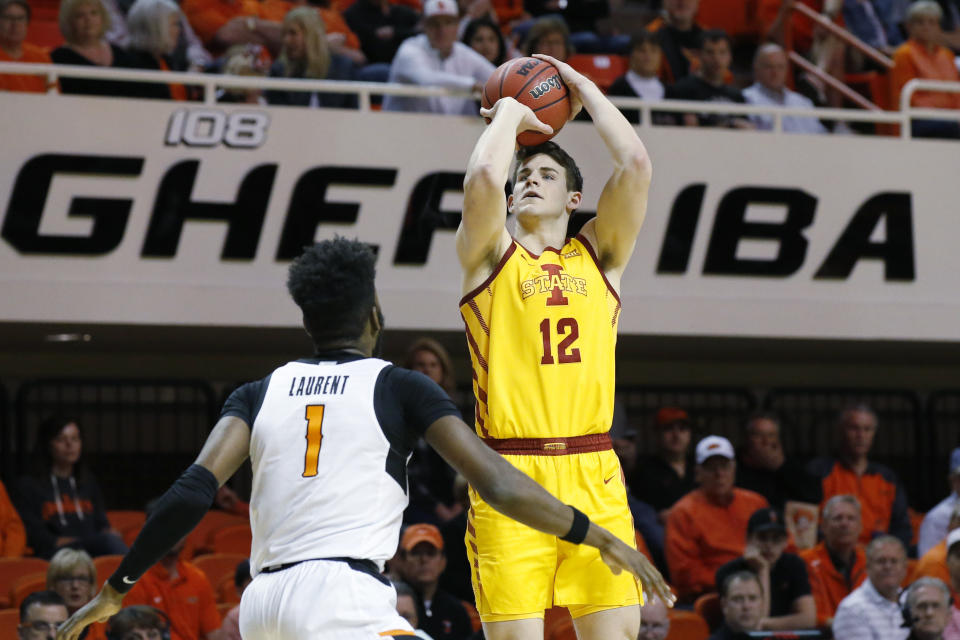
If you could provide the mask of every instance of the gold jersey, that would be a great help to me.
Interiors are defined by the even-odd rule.
[[[608,432],[612,422],[615,386],[615,352],[618,320],[621,307],[619,296],[608,282],[589,243],[581,235],[567,241],[560,250],[548,248],[538,257],[514,240],[489,278],[461,300],[460,311],[464,321],[473,370],[473,385],[476,402],[475,428],[482,438],[515,438],[569,437]]]

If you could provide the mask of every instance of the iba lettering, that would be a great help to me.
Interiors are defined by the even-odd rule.
[[[554,89],[560,90],[562,85],[559,76],[555,74],[532,88],[529,92],[532,98],[537,99]]]

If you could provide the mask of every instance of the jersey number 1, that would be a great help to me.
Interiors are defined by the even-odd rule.
[[[575,318],[562,318],[557,321],[557,334],[567,336],[558,343],[558,355],[557,359],[560,364],[581,362],[580,348],[571,348],[579,337],[579,329]],[[541,365],[555,364],[555,360],[552,351],[550,319],[544,319],[540,324],[539,328],[542,335],[543,353],[541,360]]]
[[[324,414],[324,405],[309,405],[306,407],[305,418],[307,423],[306,438],[305,466],[304,468],[303,477],[315,477],[318,473],[318,460],[322,437],[322,425]]]

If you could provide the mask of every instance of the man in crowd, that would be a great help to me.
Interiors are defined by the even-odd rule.
[[[384,0],[357,0],[342,13],[349,27],[359,38],[363,52],[369,63],[391,63],[402,42],[416,34],[419,17],[415,11],[409,7]]]
[[[51,63],[49,55],[43,48],[25,42],[31,14],[30,6],[26,0],[0,0],[0,62]],[[0,75],[0,90],[15,91],[46,92],[46,78],[42,76],[16,75]]]
[[[866,579],[866,555],[857,543],[862,525],[859,501],[852,495],[839,495],[828,500],[822,512],[821,530],[823,534],[823,540],[813,548],[800,552],[807,565],[808,575],[816,606],[818,626],[830,626],[840,602]]]
[[[639,635],[637,640],[665,640],[669,634],[670,626],[670,621],[668,615],[668,609],[662,600],[653,595],[649,595],[641,607],[641,625]]]
[[[905,640],[909,634],[909,629],[903,627],[904,619],[899,600],[901,585],[906,576],[907,566],[905,547],[899,539],[890,535],[880,535],[867,546],[867,579],[840,603],[832,624],[834,638],[846,640]]]
[[[142,605],[137,605],[125,608],[110,618],[107,624],[107,640],[153,640],[161,638],[170,633],[169,624],[161,612],[153,607]]]
[[[457,41],[458,29],[458,8],[455,0],[427,0],[424,5],[424,34],[414,36],[403,42],[392,62],[389,75],[389,82],[478,91],[496,68],[480,54],[468,46]],[[462,115],[476,115],[475,101],[471,96],[457,97],[446,96],[418,97],[389,96],[384,97],[383,110],[427,112]]]
[[[763,616],[764,598],[763,588],[756,574],[750,571],[741,571],[728,576],[720,587],[720,598],[724,621],[720,628],[711,636],[709,640],[738,640],[746,638],[745,632],[752,631],[760,629],[760,622]]]
[[[739,453],[736,483],[738,487],[756,492],[764,496],[772,507],[782,512],[788,500],[811,503],[815,505],[820,503],[820,489],[818,479],[807,473],[803,466],[785,457],[780,435],[781,426],[779,418],[773,414],[763,413],[752,416],[745,425],[743,442]]]
[[[951,598],[949,589],[941,580],[934,578],[920,578],[911,585],[906,594],[906,608],[909,612],[910,634],[907,640],[945,640],[944,632],[951,620]]]
[[[0,482],[0,557],[18,557],[24,554],[26,546],[26,532],[22,521],[11,501],[2,482]],[[0,76],[0,88],[4,79]]]
[[[700,68],[680,80],[666,90],[666,99],[709,102],[714,103],[744,103],[745,99],[739,89],[729,84],[731,77],[730,67],[732,60],[731,42],[728,35],[720,30],[708,30],[703,33],[700,54]],[[713,113],[704,113],[698,114],[686,113],[681,115],[682,123],[687,126],[731,127],[745,129],[754,128],[750,121],[741,116]]]
[[[696,476],[700,486],[679,501],[670,512],[666,532],[666,554],[672,582],[679,599],[684,602],[691,602],[699,596],[715,588],[715,572],[722,565],[740,556],[744,551],[748,520],[756,510],[769,506],[760,494],[734,487],[736,468],[733,448],[728,439],[717,436],[708,436],[699,442],[696,448]]]
[[[757,49],[753,64],[755,83],[742,91],[746,102],[753,105],[813,109],[814,105],[810,99],[787,88],[786,83],[789,65],[786,53],[780,45],[768,42]],[[828,132],[817,118],[786,115],[782,117],[782,130],[788,132],[822,134]],[[750,115],[751,122],[760,130],[773,130],[773,116],[766,114]]]
[[[664,62],[661,77],[666,84],[671,84],[685,77],[699,65],[699,58],[704,30],[695,22],[700,0],[664,0],[662,16],[648,24],[647,30],[657,33],[662,50]]]
[[[893,471],[884,465],[872,462],[868,458],[878,426],[877,416],[868,405],[860,404],[841,410],[836,427],[839,438],[839,449],[836,457],[823,457],[812,460],[807,469],[821,480],[824,501],[842,494],[855,495],[859,500],[863,525],[858,542],[865,544],[878,534],[888,533],[898,538],[906,546],[910,544],[912,537],[912,529],[907,509],[907,495],[901,483]]]
[[[960,529],[960,504],[953,509],[948,526],[947,536],[923,555],[916,564],[912,577],[935,577],[950,585],[949,572],[947,566],[947,557],[948,543],[954,531]]]
[[[469,615],[460,600],[439,588],[439,579],[446,566],[443,538],[438,528],[430,524],[412,524],[405,530],[400,543],[402,561],[398,568],[404,580],[417,591],[420,601],[419,620],[421,628],[435,640],[461,640],[469,637],[473,632]]]
[[[394,581],[393,585],[397,593],[397,602],[396,607],[397,611],[411,626],[414,630],[415,635],[426,640],[433,640],[430,636],[420,628],[419,619],[419,611],[420,607],[418,595],[409,584],[401,581]]]
[[[19,619],[18,634],[19,640],[54,640],[58,628],[68,617],[67,608],[63,600],[55,591],[40,591],[29,594],[22,602],[19,609]]]
[[[637,462],[634,473],[630,478],[629,485],[632,493],[640,500],[648,504],[656,510],[662,522],[666,523],[670,508],[681,498],[696,487],[693,457],[690,453],[691,435],[691,424],[689,416],[685,410],[675,407],[663,407],[656,413],[655,422],[657,451],[653,455],[641,457]]]
[[[926,554],[929,550],[944,540],[948,532],[948,525],[953,511],[960,502],[960,457],[960,446],[951,452],[948,473],[948,481],[951,488],[951,494],[926,513],[923,519],[919,532],[917,554],[921,557]]]
[[[764,597],[764,605],[758,629],[781,630],[814,628],[816,621],[816,606],[811,590],[804,561],[796,555],[783,552],[787,545],[787,532],[782,514],[771,508],[757,510],[750,518],[747,527],[747,546],[742,556],[720,567],[716,573],[716,585],[722,585],[727,577],[741,571],[751,571],[759,577]]]

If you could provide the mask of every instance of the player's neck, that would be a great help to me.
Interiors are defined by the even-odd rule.
[[[539,255],[548,247],[559,249],[565,244],[569,216],[563,215],[556,217],[530,216],[518,217],[517,221],[515,238],[523,247],[534,254]]]

